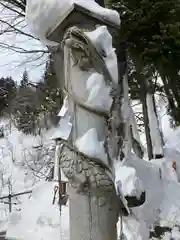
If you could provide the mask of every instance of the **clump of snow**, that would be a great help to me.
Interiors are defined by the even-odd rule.
[[[115,52],[112,52],[105,60],[106,65],[108,69],[115,84],[119,83],[118,82],[118,69],[117,60],[117,56]]]
[[[117,185],[119,181],[121,184],[121,191],[124,197],[125,196],[136,196],[138,199],[144,191],[143,185],[141,181],[137,176],[136,170],[135,169],[131,167],[123,166],[120,163],[118,167],[116,164],[115,169],[115,180],[116,188],[118,187]]]
[[[76,140],[75,145],[79,151],[88,156],[91,158],[93,158],[101,160],[104,164],[108,165],[107,158],[105,153],[103,144],[104,142],[99,141],[96,129],[95,128],[91,128],[93,129],[88,130],[81,138]]]
[[[108,30],[106,26],[100,26],[93,31],[89,32],[85,32],[85,33],[100,54],[105,56],[105,57],[110,55],[115,50],[112,47],[112,37]]]
[[[60,119],[59,124],[56,130],[56,131],[51,138],[52,139],[56,140],[56,139],[60,138],[66,140],[69,138],[72,128],[72,123],[70,123],[68,118],[61,118],[61,121]]]
[[[108,30],[106,26],[101,26],[97,28],[94,31],[88,32],[85,33],[91,41],[94,46],[101,55],[101,56],[105,56],[103,58],[108,69],[114,82],[117,83],[118,83],[118,76],[117,57],[115,51],[115,50],[112,45],[112,37]]]
[[[107,111],[109,110],[112,104],[112,98],[108,95],[110,95],[110,87],[106,86],[105,84],[103,75],[101,75],[97,73],[93,73],[88,79],[86,85],[87,91],[88,89],[89,95],[87,101],[84,103],[92,107],[100,110]]]
[[[77,4],[105,19],[117,25],[120,25],[120,19],[119,15],[116,11],[104,8],[100,6],[93,0],[50,0],[52,1],[46,0],[38,0],[40,1],[32,0],[27,0],[26,15],[26,20],[30,29],[35,36],[40,38],[41,41],[48,45],[57,45],[57,43],[54,43],[47,40],[47,35],[51,32],[63,21],[66,14],[70,13],[74,7],[74,4]]]

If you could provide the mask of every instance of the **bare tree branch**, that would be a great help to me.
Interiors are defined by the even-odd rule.
[[[4,47],[10,49],[8,50],[14,51],[18,53],[22,53],[25,54],[30,53],[28,54],[41,53],[50,53],[48,52],[50,51],[41,49],[33,50],[29,50],[19,47],[18,47],[4,43],[0,43],[0,47]]]
[[[49,53],[48,49],[44,47],[40,48],[35,47],[35,49],[32,45],[32,49],[27,49],[16,41],[10,44],[7,40],[5,43],[4,39],[8,38],[8,36],[15,34],[17,37],[17,35],[27,37],[28,41],[35,40],[35,41],[39,41],[39,39],[35,37],[27,31],[27,24],[25,24],[25,16],[26,0],[1,0],[0,3],[1,18],[0,19],[0,37],[2,37],[2,41],[0,38],[0,47],[12,52],[20,54],[29,54],[31,55],[40,53],[37,59],[39,59],[39,56],[42,56]]]
[[[25,12],[26,6],[26,0],[4,0],[1,2],[9,3],[12,7],[13,9],[14,7],[17,8],[22,11]]]
[[[18,24],[22,23],[22,21],[17,24],[15,24],[13,25],[9,23],[8,22],[1,19],[0,18],[0,22],[4,24],[9,26],[12,30],[12,32],[15,32],[13,33],[17,32],[25,36],[38,40],[37,38],[36,38],[32,35],[23,31],[19,28],[17,28],[17,25],[20,25]],[[4,34],[6,31],[2,31],[4,32],[0,32],[0,35]]]
[[[7,9],[17,14],[21,17],[25,17],[25,13],[21,11],[19,11],[14,8],[13,8],[7,4],[4,4],[2,1],[0,4],[2,4],[0,5],[4,7],[4,9]]]

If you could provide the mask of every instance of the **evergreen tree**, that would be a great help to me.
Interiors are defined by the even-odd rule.
[[[13,77],[5,77],[7,78],[2,77],[1,79],[0,77],[0,114],[2,115],[5,110],[7,111],[7,109],[11,101],[14,97],[16,93],[16,84],[12,78]]]
[[[23,73],[22,80],[20,82],[20,88],[24,88],[27,87],[29,80],[29,78],[27,70],[25,69]]]
[[[35,91],[30,88],[29,86],[25,87],[20,86],[15,97],[11,103],[11,114],[12,114],[16,124],[16,127],[20,130],[26,134],[30,134],[31,133],[35,134],[36,126],[37,119],[39,114],[39,106],[38,97]]]
[[[10,111],[14,117],[17,126],[19,130],[23,131],[25,133],[31,133],[36,134],[39,127],[45,127],[48,119],[50,122],[56,124],[59,120],[57,114],[62,104],[62,93],[60,88],[58,79],[57,79],[52,60],[52,56],[50,56],[48,61],[47,61],[45,70],[42,81],[39,82],[36,86],[32,87],[32,84],[29,84],[29,78],[27,70],[24,71],[23,76],[18,89],[16,95],[11,104]]]
[[[168,98],[170,111],[177,124],[180,124],[180,86],[179,82],[180,58],[180,5],[179,1],[175,0],[110,0],[110,5],[120,13],[122,22],[119,34],[116,40],[116,45],[121,40],[127,42],[129,56],[135,67],[134,75],[139,76],[135,85],[140,85],[147,79],[146,73],[148,68],[148,80],[151,86],[154,75],[158,72],[162,79],[164,86],[164,90]]]
[[[51,57],[50,55],[49,59],[46,64],[45,72],[43,77],[43,81],[41,81],[38,85],[37,91],[40,98],[41,106],[41,111],[44,111],[44,113],[50,115],[52,120],[58,120],[56,117],[59,110],[62,104],[63,99],[62,96],[62,91],[60,88],[59,80],[58,79],[56,75],[53,63],[52,55]]]

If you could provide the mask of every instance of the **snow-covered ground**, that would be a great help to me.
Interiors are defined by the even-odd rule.
[[[50,139],[55,129],[45,133],[40,137],[35,137],[22,134],[17,129],[12,126],[10,127],[9,122],[4,120],[1,124],[5,125],[5,138],[0,138],[0,165],[1,183],[0,196],[8,194],[9,189],[8,187],[10,182],[12,192],[15,193],[31,189],[34,189],[31,195],[25,195],[14,200],[19,204],[13,206],[13,212],[8,216],[8,205],[0,203],[0,231],[7,230],[7,237],[20,240],[40,239],[42,240],[55,239],[59,239],[61,233],[61,239],[65,240],[69,240],[69,232],[68,205],[62,208],[61,217],[57,203],[53,205],[52,202],[54,191],[54,183],[45,181],[43,176],[47,171],[47,166],[46,162],[51,160],[46,157],[42,159],[37,165],[37,147],[43,145],[44,151],[48,148],[53,148],[53,143]],[[180,240],[180,200],[180,164],[179,160],[180,156],[180,130],[178,127],[174,132],[170,134],[167,140],[165,148],[166,158],[152,161],[151,163],[138,159],[133,156],[125,164],[128,170],[127,175],[131,173],[136,174],[132,169],[134,168],[146,191],[146,202],[140,207],[134,208],[132,217],[123,217],[123,229],[126,233],[127,240],[144,240],[149,239],[149,229],[156,225],[172,229],[168,232],[165,232],[162,238],[152,238],[150,239]],[[130,184],[133,185],[133,181],[132,176],[128,177]],[[33,175],[33,167],[40,171]]]
[[[49,138],[53,133],[55,129],[50,130],[52,131],[47,132],[41,136],[36,137],[29,135],[25,135],[17,130],[11,123],[11,122],[5,119],[0,119],[0,127],[3,127],[4,131],[4,137],[0,139],[0,197],[6,196],[10,193],[13,194],[17,193],[31,190],[37,183],[42,181],[46,176],[49,171],[50,166],[52,165],[53,155],[54,142]],[[8,203],[8,199],[0,200],[0,231],[7,230],[8,211],[9,212],[8,204],[4,204],[4,202]],[[22,203],[29,199],[30,194],[26,194],[21,196],[15,197],[12,200],[12,210],[15,211],[22,209]]]
[[[12,213],[9,219],[8,226],[8,231],[6,237],[12,239],[10,238],[21,240],[30,240],[34,239],[41,240],[57,239],[68,240],[69,238],[69,231],[68,206],[62,208],[61,216],[57,203],[53,205],[52,203],[54,192],[54,183],[50,182],[46,182],[42,180],[40,183],[38,183],[34,189],[32,196],[29,200],[24,202],[22,206],[22,212],[16,212],[18,211]]]

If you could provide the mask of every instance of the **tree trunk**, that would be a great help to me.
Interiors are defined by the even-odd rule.
[[[158,125],[160,133],[162,144],[163,147],[165,143],[164,144],[164,139],[162,129],[160,125],[161,125],[159,117],[157,110],[155,99],[154,92],[153,95],[153,103],[155,111],[156,116],[158,121]]]
[[[142,74],[141,74],[143,70],[143,63],[141,59],[135,49],[132,49],[131,52],[131,57],[135,66],[136,70],[136,76],[138,83],[140,87],[140,98],[142,105],[142,109],[144,122],[144,126],[145,130],[146,140],[148,155],[149,160],[153,159],[153,149],[151,137],[150,132],[149,122],[147,105],[146,98],[146,97],[148,90],[147,82],[145,76]]]
[[[116,228],[118,218],[117,213],[117,202],[114,198],[114,194],[112,197],[107,197],[101,200],[96,197],[77,194],[71,186],[69,189],[69,208],[70,214],[70,239],[73,240],[117,240],[117,226]],[[104,205],[103,204],[104,201],[106,201]]]
[[[142,105],[143,114],[144,122],[145,131],[146,139],[148,154],[148,156],[149,160],[153,159],[153,151],[151,138],[150,134],[149,121],[147,109],[146,97],[143,96],[141,99]]]
[[[175,122],[180,122],[180,120],[177,113],[177,107],[176,107],[174,99],[172,94],[171,93],[170,89],[167,82],[166,78],[161,76],[163,81],[164,87],[165,92],[168,100],[169,106],[171,112],[171,116],[174,118]]]
[[[149,160],[153,159],[153,150],[151,138],[150,131],[149,123],[148,112],[146,99],[147,91],[146,80],[144,79],[142,79],[142,75],[139,74],[138,77],[139,77],[138,81],[140,85],[140,92],[141,96],[140,97],[142,105],[143,116],[144,120],[144,124],[146,139],[148,155]]]

